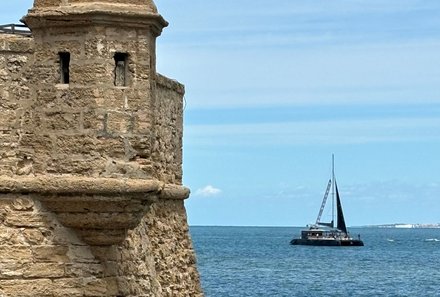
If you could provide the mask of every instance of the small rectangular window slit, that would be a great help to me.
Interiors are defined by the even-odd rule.
[[[66,52],[61,52],[59,53],[60,63],[60,78],[61,76],[60,83],[63,84],[69,84],[70,76],[69,70],[70,58],[70,53]]]
[[[127,86],[127,68],[128,54],[124,53],[115,53],[114,58],[115,62],[114,79],[114,85],[117,86]]]

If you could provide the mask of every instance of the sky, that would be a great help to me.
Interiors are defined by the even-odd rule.
[[[184,124],[184,184],[193,191],[186,203],[189,224],[194,225],[258,226],[302,226],[315,222],[331,171],[331,155],[335,153],[336,173],[347,224],[353,226],[393,223],[440,223],[440,17],[440,1],[434,0],[207,0],[156,0],[159,11],[170,24],[157,40],[158,71],[186,85]],[[0,23],[16,22],[33,3],[29,0],[2,2]]]

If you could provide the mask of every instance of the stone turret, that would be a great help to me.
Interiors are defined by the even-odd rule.
[[[22,20],[32,30],[32,37],[0,34],[0,75],[1,115],[0,173],[0,266],[0,292],[1,296],[17,296],[15,288],[26,288],[25,296],[200,296],[201,292],[183,202],[189,195],[189,190],[182,186],[183,85],[156,73],[156,39],[167,24],[151,0],[35,0],[34,6]]]
[[[98,177],[121,177],[147,179],[155,178],[160,179],[159,174],[155,169],[160,164],[155,164],[153,150],[158,130],[154,122],[161,117],[160,112],[156,112],[157,106],[155,47],[156,38],[167,23],[158,13],[152,1],[119,1],[123,4],[116,4],[112,1],[103,2],[85,1],[55,1],[37,0],[34,7],[23,19],[32,31],[35,43],[35,61],[33,67],[33,85],[38,85],[32,115],[29,115],[29,134],[44,144],[41,155],[32,156],[32,174],[67,174]]]

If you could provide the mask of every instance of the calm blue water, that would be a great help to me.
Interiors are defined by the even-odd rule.
[[[349,230],[354,238],[359,232],[366,245],[363,247],[326,247],[292,246],[288,242],[299,234],[301,228],[255,227],[191,227],[191,233],[198,260],[198,266],[206,297],[284,296],[440,296],[440,229],[378,229],[366,228]]]

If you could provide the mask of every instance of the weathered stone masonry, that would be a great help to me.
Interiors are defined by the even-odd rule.
[[[184,205],[190,191],[182,186],[182,104],[184,89],[182,85],[156,73],[155,40],[167,24],[151,0],[35,0],[34,6],[23,19],[32,31],[32,37],[0,34],[0,296],[202,296]]]

